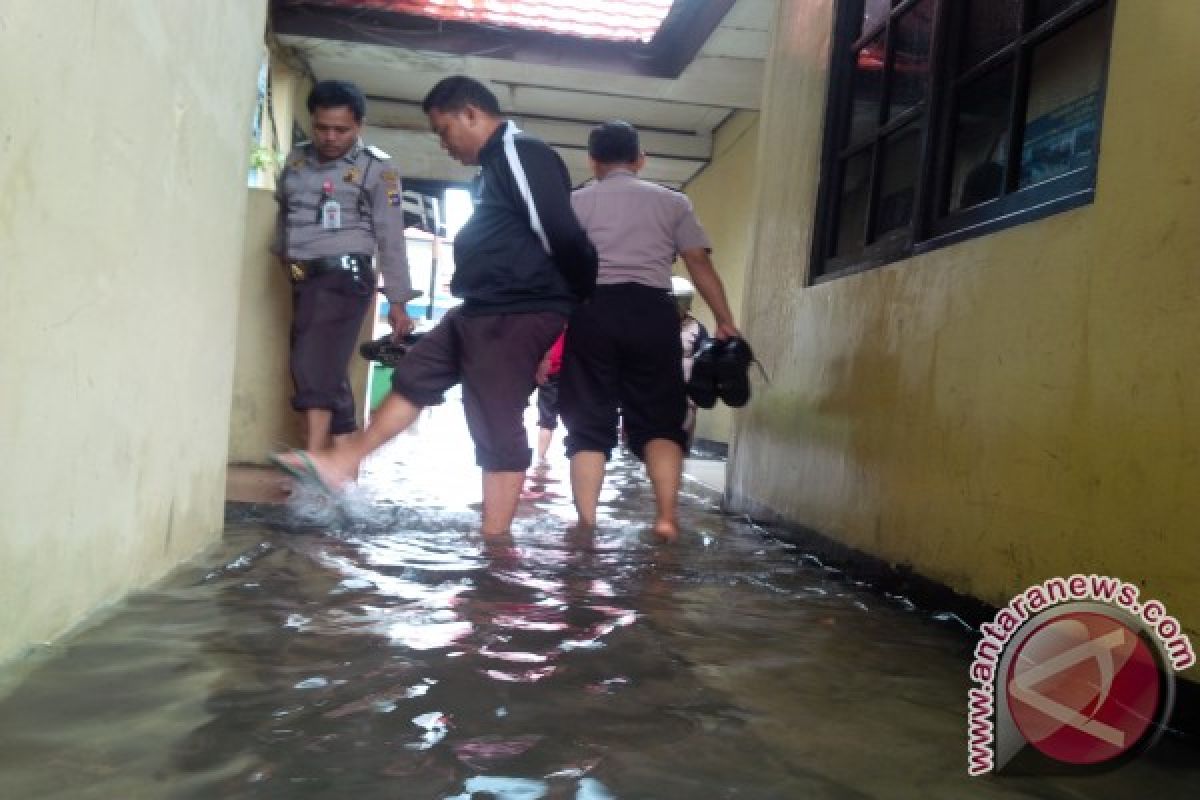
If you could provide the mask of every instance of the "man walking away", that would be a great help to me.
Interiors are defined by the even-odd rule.
[[[618,408],[622,414],[629,447],[645,463],[658,506],[653,530],[670,540],[678,536],[677,500],[687,436],[684,426],[687,403],[683,376],[680,320],[671,292],[671,269],[677,254],[681,256],[698,291],[712,309],[717,323],[716,338],[725,339],[739,335],[720,280],[709,257],[710,244],[686,195],[636,178],[645,161],[637,131],[626,122],[614,121],[596,127],[589,136],[589,159],[597,181],[573,193],[572,205],[599,254],[599,271],[594,298],[573,313],[567,332],[560,387],[560,405],[566,428],[573,496],[581,524],[594,525],[606,463],[617,440]]]

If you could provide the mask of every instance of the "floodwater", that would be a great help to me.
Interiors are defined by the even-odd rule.
[[[1193,751],[1174,742],[1115,772],[1089,777],[967,777],[965,748],[967,673],[973,641],[953,617],[878,593],[748,523],[720,514],[713,495],[690,481],[685,488],[681,541],[665,546],[648,533],[652,499],[639,467],[624,457],[614,463],[597,532],[573,530],[562,460],[531,483],[512,536],[485,540],[474,529],[478,480],[458,409],[449,404],[370,463],[364,493],[349,512],[332,512],[302,498],[288,513],[246,507],[234,513],[222,543],[151,590],[138,593],[25,665],[0,702],[0,799],[125,798],[602,799],[609,798],[1119,798],[1192,796],[1200,773]]]

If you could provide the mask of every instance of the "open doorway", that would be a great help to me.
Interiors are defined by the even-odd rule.
[[[453,251],[454,237],[470,217],[474,207],[468,185],[459,183],[405,180],[406,245],[410,272],[413,288],[424,293],[406,305],[407,314],[417,322],[416,333],[422,333],[433,327],[447,311],[462,302],[450,294],[450,285],[455,269]],[[379,405],[390,389],[392,367],[373,361],[368,378],[368,387],[365,397],[364,417],[369,418],[370,412]],[[389,303],[381,293],[375,305],[369,335],[372,340],[391,334],[392,329],[388,321]]]

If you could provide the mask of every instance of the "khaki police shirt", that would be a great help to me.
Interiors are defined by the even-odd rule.
[[[406,253],[402,190],[398,172],[382,152],[375,150],[383,158],[378,158],[359,142],[341,159],[321,163],[311,143],[301,144],[289,154],[275,195],[280,207],[273,250],[287,261],[357,253],[375,255],[378,268],[383,276],[385,293],[391,303],[401,305],[422,293],[413,290]],[[325,229],[317,216],[325,181],[332,183],[333,197],[341,206],[341,228],[332,230]],[[286,242],[287,254],[282,253]]]
[[[679,251],[696,248],[711,249],[710,241],[696,218],[689,198],[685,194],[639,179],[631,170],[615,169],[602,179],[573,192],[571,202],[577,216],[597,250],[599,257],[598,285],[633,282],[670,291],[672,267]]]

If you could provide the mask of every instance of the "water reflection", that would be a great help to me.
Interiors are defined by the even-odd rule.
[[[574,798],[1122,798],[1149,794],[1182,795],[1197,771],[1158,757],[1088,780],[1017,779],[973,780],[965,777],[965,701],[971,641],[954,621],[939,622],[902,597],[882,595],[744,523],[721,516],[706,493],[691,486],[681,508],[686,536],[666,547],[647,532],[654,505],[637,466],[621,460],[606,493],[605,523],[594,531],[571,528],[561,462],[532,484],[513,535],[483,540],[463,506],[478,495],[470,465],[455,465],[454,434],[433,421],[420,438],[401,443],[389,462],[372,464],[371,491],[358,511],[315,532],[260,515],[231,526],[219,548],[152,591],[137,595],[65,643],[0,703],[0,798]],[[392,481],[404,481],[405,493],[383,502]]]

